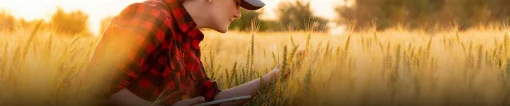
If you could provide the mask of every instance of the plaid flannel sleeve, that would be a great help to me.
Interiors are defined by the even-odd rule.
[[[151,53],[155,52],[158,45],[167,44],[166,39],[171,38],[169,34],[164,34],[171,24],[169,18],[163,18],[165,14],[157,8],[143,3],[134,3],[122,10],[120,14],[113,19],[112,22],[103,35],[102,41],[106,41],[116,46],[109,46],[109,49],[115,50],[112,56],[116,56],[119,61],[111,66],[116,67],[112,72],[114,76],[112,84],[115,84],[106,92],[109,96],[131,85],[135,84],[143,87],[140,88],[148,88],[156,86],[145,80],[139,80],[141,76],[149,67],[146,63],[146,60],[151,59]],[[98,48],[106,47],[106,42],[99,42]]]
[[[199,83],[200,95],[203,96],[206,101],[213,101],[215,97],[216,96],[223,90],[220,90],[218,86],[216,81],[213,80],[208,77],[207,76],[204,68],[202,62],[200,62],[200,67],[205,78],[200,81]]]
[[[200,83],[201,94],[205,99],[207,101],[213,101],[216,95],[220,92],[222,91],[218,88],[218,87],[216,82],[209,79],[205,79],[207,80],[204,80],[200,82],[201,84]]]

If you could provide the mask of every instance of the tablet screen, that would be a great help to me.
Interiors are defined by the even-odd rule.
[[[252,97],[249,95],[247,96],[242,96],[230,98],[225,99],[217,100],[212,101],[199,104],[195,105],[192,106],[204,106],[217,104],[222,103],[235,101],[240,100],[250,99]]]

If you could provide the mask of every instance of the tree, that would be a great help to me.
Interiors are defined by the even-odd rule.
[[[490,3],[489,6],[490,7],[492,11],[491,13],[493,20],[501,20],[508,21],[510,14],[510,0],[491,0],[494,1]]]
[[[259,21],[259,17],[261,13],[260,13],[256,11],[250,11],[243,9],[241,9],[241,18],[234,21],[229,28],[230,29],[234,29],[242,31],[249,31],[251,27],[251,24],[252,20]]]
[[[297,0],[296,2],[285,3],[283,2],[279,4],[279,9],[278,7],[277,12],[279,17],[279,21],[283,27],[284,27],[289,30],[312,30],[312,28],[318,31],[327,31],[328,29],[327,24],[328,20],[315,16],[314,16],[312,11],[310,7],[310,3]]]
[[[241,18],[236,20],[230,25],[229,29],[233,30],[246,31],[251,31],[252,26],[252,22],[254,22],[258,23],[259,30],[257,31],[275,31],[279,30],[278,24],[276,21],[268,20],[264,20],[260,19],[260,15],[263,14],[264,8],[258,11],[250,11],[243,9],[241,11]]]
[[[56,13],[52,16],[51,21],[55,26],[58,33],[74,34],[83,33],[91,33],[89,32],[88,32],[87,23],[88,19],[88,15],[79,10],[77,11],[73,11],[69,13],[65,13],[63,9],[58,7]]]
[[[339,6],[335,9],[341,19],[336,22],[343,24],[355,24],[356,29],[358,30],[362,28],[373,27],[379,29],[383,29],[397,25],[403,24],[411,28],[422,26],[434,20],[434,14],[441,9],[443,4],[442,0],[356,0],[356,5],[349,7],[343,6]]]
[[[414,29],[418,28],[425,29],[440,29],[457,27],[462,30],[472,27],[487,24],[485,23],[507,21],[510,16],[510,1],[506,0],[355,0],[356,4],[353,6],[348,7],[344,6],[338,6],[335,10],[342,19],[336,20],[337,23],[344,24],[349,24],[354,23],[355,25],[353,29],[358,29],[376,26],[377,29],[381,30],[401,24],[405,25],[407,28]],[[432,28],[432,27],[440,26],[437,28]]]

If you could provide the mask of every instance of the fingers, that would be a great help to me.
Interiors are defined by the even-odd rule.
[[[306,51],[304,50],[300,50],[296,53],[295,57],[299,59],[299,58],[303,58],[306,53]]]
[[[276,69],[278,69],[282,66],[283,62],[280,62],[280,64],[279,62],[275,68]]]
[[[294,58],[296,58],[295,62],[293,62],[297,68],[295,69],[299,70],[300,67],[304,57],[305,57],[306,53],[306,51],[304,50],[298,50],[295,55]],[[278,73],[282,66],[284,65],[283,62],[279,62],[281,63],[278,63],[276,67],[272,70],[277,73]],[[287,71],[285,74],[289,74]]]
[[[299,55],[301,55],[305,53],[307,51],[303,50],[300,50],[296,53]]]
[[[277,72],[279,71],[282,64],[281,62],[275,66],[272,71],[275,73],[279,73]]]
[[[306,51],[304,50],[299,50],[296,54],[295,59],[296,57],[296,63],[295,63],[298,68],[300,68],[302,62],[306,54]]]

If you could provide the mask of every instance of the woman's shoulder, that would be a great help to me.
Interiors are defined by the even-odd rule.
[[[159,0],[145,0],[147,1],[141,2],[133,3],[127,6],[121,10],[121,12],[115,17],[120,17],[139,18],[149,19],[152,18],[168,18],[166,17],[170,16],[169,11],[166,7],[167,7],[167,4]]]

